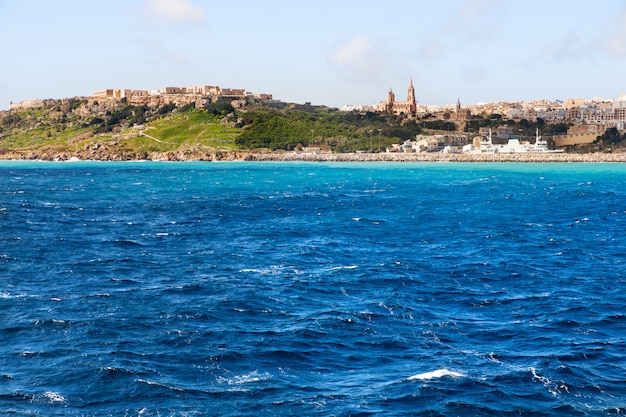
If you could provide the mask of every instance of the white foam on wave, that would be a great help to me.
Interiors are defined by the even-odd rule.
[[[457,372],[451,371],[444,368],[433,371],[418,374],[408,377],[407,380],[427,380],[436,379],[448,376],[448,377],[459,378],[465,376]]]
[[[136,382],[158,387],[161,388],[178,392],[183,392],[185,391],[181,388],[169,386],[165,384],[159,382],[146,380],[144,379],[137,379]]]
[[[64,397],[60,394],[50,391],[43,393],[44,398],[51,403],[63,403],[66,401]]]
[[[234,376],[231,378],[226,378],[222,377],[218,378],[218,382],[223,383],[230,385],[241,385],[258,382],[262,382],[268,380],[271,376],[267,373],[260,373],[256,370],[242,375]]]
[[[20,298],[25,296],[22,294],[14,295],[7,292],[2,291],[1,293],[0,291],[0,299],[7,299]]]
[[[331,267],[330,270],[336,270],[349,269],[347,270],[355,269],[359,266],[356,265],[349,265],[345,266],[341,266]]]
[[[533,367],[528,368],[532,374],[534,380],[541,382],[547,389],[549,393],[556,397],[563,392],[569,393],[569,387],[563,381],[555,382],[544,376],[537,374],[536,369]]]
[[[488,356],[490,360],[494,362],[499,364],[503,364],[503,362],[499,360],[498,356],[493,352],[490,352]]]
[[[529,371],[530,370],[534,378],[545,384],[550,384],[552,381],[545,377],[541,376],[536,373],[536,369],[534,367],[530,367]]]
[[[257,273],[263,275],[277,275],[281,273],[280,269],[275,268],[263,269],[247,268],[243,268],[245,269],[240,269],[239,272],[246,273]]]

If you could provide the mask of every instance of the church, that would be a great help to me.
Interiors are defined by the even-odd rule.
[[[413,85],[412,79],[411,77],[410,83],[407,94],[407,100],[404,102],[395,102],[395,95],[391,89],[389,91],[387,96],[387,100],[382,102],[378,106],[378,112],[384,113],[401,114],[415,114],[417,111],[417,103],[415,97],[415,93]]]

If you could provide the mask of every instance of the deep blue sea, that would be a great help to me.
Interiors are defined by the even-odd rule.
[[[204,163],[0,162],[0,416],[604,416],[626,414],[626,164],[408,163]]]

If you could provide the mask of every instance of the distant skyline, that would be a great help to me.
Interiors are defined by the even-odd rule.
[[[548,100],[601,97],[615,99],[626,92],[623,73],[626,66],[626,0],[605,0],[598,2],[489,0],[405,1],[341,1],[291,2],[275,0],[230,2],[207,0],[54,0],[0,0],[0,38],[3,42],[0,63],[0,110],[8,109],[10,101],[87,96],[105,88],[156,89],[167,86],[217,85],[226,88],[243,88],[254,93],[269,93],[281,101],[341,107],[345,105],[372,105],[384,100],[390,87],[398,100],[404,100],[411,77],[419,105],[474,104],[480,102]]]

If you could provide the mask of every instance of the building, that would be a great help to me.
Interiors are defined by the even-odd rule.
[[[161,95],[170,95],[183,94],[183,88],[177,87],[164,87],[158,90]]]
[[[10,109],[20,109],[37,108],[45,106],[43,100],[39,99],[35,99],[33,100],[25,100],[19,103],[16,103],[10,102]]]
[[[99,90],[93,93],[93,97],[98,98],[114,97],[114,90],[112,89],[107,89],[103,90]]]
[[[382,113],[403,114],[415,114],[417,111],[417,104],[415,96],[415,93],[411,77],[410,83],[407,94],[407,100],[404,102],[395,102],[395,95],[391,89],[389,90],[386,101],[380,103],[377,110]]]
[[[461,106],[460,98],[458,98],[457,101],[455,115],[455,119],[458,121],[465,121],[471,119],[471,112],[468,108],[468,110],[464,110]]]
[[[243,98],[247,95],[245,90],[244,89],[240,89],[222,88],[221,91],[221,96],[227,98]]]
[[[210,96],[214,98],[220,98],[233,100],[238,99],[244,99],[247,97],[253,97],[257,99],[270,101],[274,100],[272,94],[253,94],[248,92],[244,89],[220,88],[219,86],[209,86],[204,85],[200,86],[178,87],[164,87],[157,90],[153,90],[107,89],[100,90],[93,93],[93,97],[98,98],[113,98],[117,99],[126,98],[133,98],[135,103],[147,100],[151,97],[171,96],[200,97],[205,97]]]
[[[185,88],[185,93],[190,94],[205,95],[209,95],[218,96],[222,93],[220,93],[220,88],[217,86],[191,86],[193,87],[189,87]]]

